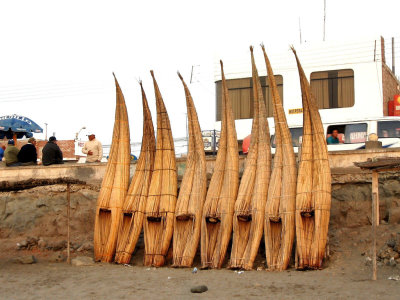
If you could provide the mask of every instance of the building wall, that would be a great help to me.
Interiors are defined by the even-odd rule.
[[[386,117],[388,114],[388,102],[393,99],[394,95],[396,94],[400,94],[400,89],[399,91],[400,83],[392,72],[389,67],[384,64],[382,64],[382,80],[383,108],[383,113]]]

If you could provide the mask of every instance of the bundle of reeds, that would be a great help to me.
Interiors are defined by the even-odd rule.
[[[143,226],[144,213],[151,177],[153,171],[155,150],[155,137],[152,119],[145,92],[140,81],[142,97],[143,109],[143,133],[140,157],[136,165],[135,173],[132,179],[122,210],[122,224],[118,236],[115,260],[117,263],[126,264],[130,262],[132,254],[134,250]]]
[[[147,266],[153,265],[158,267],[164,265],[170,244],[173,232],[175,207],[177,195],[177,181],[176,162],[173,139],[169,119],[159,88],[155,79],[153,71],[151,71],[154,85],[157,111],[157,135],[154,168],[149,189],[149,193],[145,210],[144,229],[145,248],[144,265]]]
[[[296,237],[297,241],[296,254],[296,265],[298,269],[321,269],[326,246],[330,213],[331,199],[331,176],[326,142],[322,123],[314,97],[311,92],[309,83],[305,75],[294,48],[292,46],[292,50],[295,56],[299,72],[302,93],[303,113],[303,133],[300,162],[297,183],[296,208]]]
[[[219,144],[219,148],[215,164],[214,172],[211,179],[203,210],[201,230],[201,254],[202,268],[221,268],[223,263],[231,235],[235,200],[237,195],[239,179],[239,161],[237,139],[232,109],[224,74],[222,61],[221,60],[222,86],[223,84],[222,106],[221,134]]]
[[[196,110],[190,92],[181,75],[177,73],[183,84],[186,98],[188,120],[189,138],[189,144],[185,171],[180,188],[179,196],[177,200],[175,214],[173,242],[173,267],[189,267],[192,265],[200,239],[201,220],[202,210],[206,195],[207,182],[205,154],[201,131]]]
[[[268,194],[268,198],[265,213],[265,240],[266,254],[268,269],[273,270],[286,270],[290,261],[295,234],[295,209],[296,191],[297,169],[291,135],[286,118],[271,65],[263,45],[262,46],[267,69],[269,84],[271,89],[273,106],[273,112],[275,127],[275,139],[276,149],[274,159],[274,164]]]
[[[116,108],[112,142],[106,170],[99,194],[96,211],[94,238],[94,253],[96,261],[111,262],[114,257],[117,240],[117,236],[121,222],[122,216],[122,209],[129,183],[130,153],[130,138],[128,118],[124,97],[117,80],[114,75],[116,87]]]
[[[247,270],[252,269],[255,258],[257,254],[260,242],[263,234],[265,205],[267,200],[267,195],[271,172],[271,159],[270,136],[268,123],[266,113],[266,109],[263,97],[262,90],[253,54],[253,47],[250,47],[251,55],[254,104],[254,114],[252,127],[250,149],[246,159],[246,163],[243,175],[241,180],[237,199],[235,203],[235,209],[233,221],[233,231],[232,248],[230,262],[230,268],[242,268]]]

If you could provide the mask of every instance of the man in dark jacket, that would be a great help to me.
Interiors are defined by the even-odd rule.
[[[36,141],[33,137],[29,139],[27,144],[23,146],[22,147],[18,154],[18,161],[22,163],[21,164],[22,166],[35,165],[37,164],[37,160]]]
[[[42,161],[43,165],[47,166],[53,164],[63,164],[63,156],[62,152],[56,142],[57,141],[55,136],[51,136],[48,142],[44,147],[42,151]]]

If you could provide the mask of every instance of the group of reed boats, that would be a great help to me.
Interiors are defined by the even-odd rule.
[[[234,119],[222,62],[220,62],[222,79],[222,110],[221,133],[215,165],[208,189],[205,156],[200,126],[193,99],[183,77],[178,73],[184,89],[187,109],[189,138],[186,166],[178,197],[177,173],[174,146],[169,118],[162,96],[153,72],[151,71],[155,93],[157,116],[157,139],[154,130],[151,115],[145,92],[141,83],[143,111],[143,135],[141,153],[130,186],[129,173],[130,145],[128,116],[124,98],[117,79],[115,79],[117,96],[113,139],[106,171],[99,195],[96,212],[94,240],[95,261],[129,263],[142,230],[145,244],[144,265],[157,267],[165,265],[170,252],[172,254],[172,267],[191,267],[200,243],[202,268],[220,268],[225,264],[230,240],[232,244],[228,268],[252,270],[264,233],[267,267],[271,270],[285,270],[291,262],[294,243],[296,239],[295,263],[297,269],[318,269],[322,267],[327,240],[331,195],[331,181],[327,147],[318,110],[308,82],[294,48],[292,48],[298,67],[302,94],[304,133],[299,165],[297,168],[289,129],[272,68],[264,47],[262,46],[273,104],[276,150],[272,164],[270,137],[264,98],[252,49],[250,46],[253,88],[253,110],[252,139],[243,174],[239,186],[239,160]]]

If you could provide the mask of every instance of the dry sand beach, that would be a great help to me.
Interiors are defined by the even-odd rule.
[[[370,226],[364,226],[359,228],[338,229],[330,232],[330,259],[325,263],[323,271],[296,271],[292,266],[288,271],[274,272],[259,270],[240,272],[226,269],[216,270],[199,270],[194,274],[191,269],[175,269],[170,267],[150,268],[142,266],[143,252],[142,246],[133,257],[131,265],[121,265],[102,263],[97,263],[90,266],[73,266],[63,262],[54,262],[54,252],[45,250],[15,250],[15,244],[22,238],[4,239],[0,241],[0,299],[154,299],[190,299],[194,297],[206,299],[230,299],[234,298],[249,299],[263,298],[286,299],[399,299],[400,281],[388,280],[389,276],[400,276],[400,262],[393,266],[386,265],[383,260],[378,263],[378,281],[371,281],[371,267],[368,261],[370,245]],[[378,226],[378,250],[385,246],[387,241],[397,236],[400,231],[400,225],[386,225]],[[18,257],[32,254],[38,259],[36,264],[19,264],[12,261]],[[190,288],[197,285],[206,285],[209,290],[201,294],[192,294]],[[254,267],[262,267],[264,258],[260,251]],[[73,252],[72,257],[79,255],[93,256],[91,250],[81,253]],[[198,255],[194,264],[199,268],[200,264]]]

